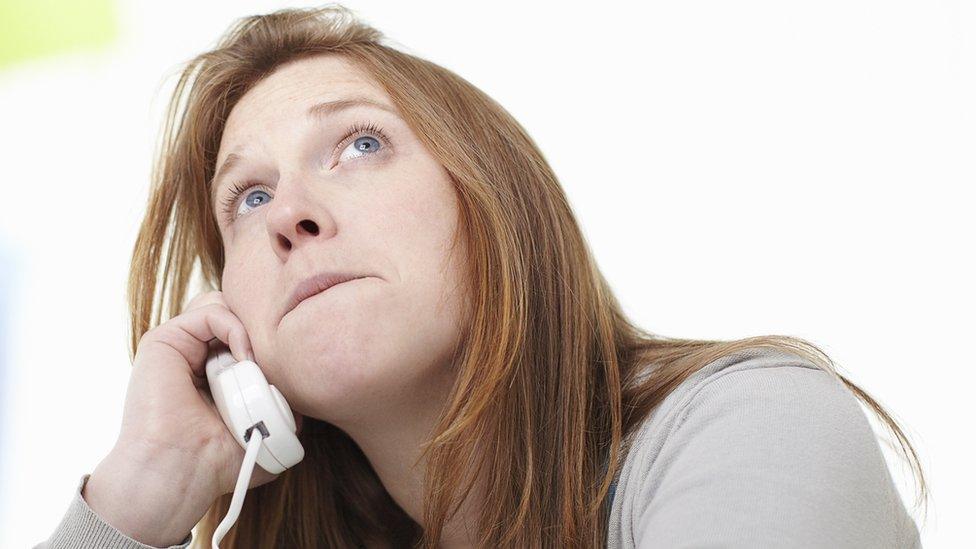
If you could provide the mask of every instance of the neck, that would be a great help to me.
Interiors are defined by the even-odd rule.
[[[424,529],[423,505],[424,497],[423,489],[426,471],[427,458],[417,461],[421,453],[421,445],[429,439],[440,412],[440,406],[450,387],[434,390],[428,383],[424,395],[414,394],[417,406],[410,404],[411,409],[398,408],[384,411],[381,417],[373,416],[352,426],[342,426],[363,452],[386,490],[403,511]],[[444,526],[437,547],[441,549],[453,549],[472,548],[477,546],[477,522],[479,517],[481,493],[477,485],[471,492],[457,513]]]

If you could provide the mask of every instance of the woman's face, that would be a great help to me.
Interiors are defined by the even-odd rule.
[[[322,55],[285,64],[246,93],[230,112],[218,151],[215,202],[225,253],[222,288],[224,300],[248,330],[256,361],[297,412],[344,427],[387,419],[391,414],[420,413],[440,403],[451,379],[451,358],[459,337],[463,297],[456,292],[463,249],[450,258],[448,252],[457,222],[456,196],[449,176],[396,113],[388,96],[352,64],[337,55]],[[322,272],[342,272],[364,277],[314,295],[283,316],[286,305],[299,282]],[[343,108],[320,107],[309,115],[312,106],[346,99],[369,99],[395,111],[359,104]],[[241,157],[228,169],[220,169],[231,154]],[[235,184],[246,188],[234,198]]]

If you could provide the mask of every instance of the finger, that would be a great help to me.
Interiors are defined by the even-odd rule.
[[[220,305],[229,309],[228,305],[224,298],[222,291],[214,290],[215,291],[204,292],[197,295],[187,304],[186,311],[192,310],[213,304]],[[221,342],[215,337],[209,342],[211,347],[220,347],[227,344]],[[245,358],[253,359],[253,351],[250,346],[250,342],[248,340],[247,348],[249,355]]]
[[[215,403],[208,389],[204,387],[197,387],[198,393],[203,400],[211,407],[215,407]]]
[[[241,321],[223,304],[212,303],[198,309],[204,312],[203,317],[205,324],[195,323],[188,326],[193,330],[198,330],[192,334],[199,339],[209,336],[208,342],[215,337],[229,347],[234,358],[238,361],[249,360],[251,352],[249,338]]]
[[[182,354],[196,376],[206,377],[205,364],[210,347],[210,341],[216,338],[230,349],[231,353],[237,361],[248,360],[253,354],[247,333],[241,321],[225,306],[215,303],[211,303],[186,312],[147,332],[146,336],[152,339],[161,341],[174,348]]]
[[[215,303],[223,303],[222,292],[214,290],[214,291],[201,292],[194,297],[184,308],[182,312],[184,312],[195,309],[208,304]]]

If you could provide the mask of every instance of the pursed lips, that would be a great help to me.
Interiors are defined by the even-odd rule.
[[[305,300],[310,299],[318,295],[328,291],[337,286],[344,283],[363,278],[369,278],[370,275],[364,275],[362,276],[354,276],[347,278],[344,277],[337,282],[328,285],[324,288],[306,296],[301,299],[285,312],[278,320],[278,324],[280,325],[282,320],[291,312],[298,308],[298,306],[305,302]]]

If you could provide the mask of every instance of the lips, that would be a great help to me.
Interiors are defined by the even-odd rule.
[[[282,318],[304,300],[328,289],[335,285],[352,280],[363,278],[370,276],[357,273],[339,272],[322,272],[305,279],[298,284],[293,291],[286,305],[280,318]]]

